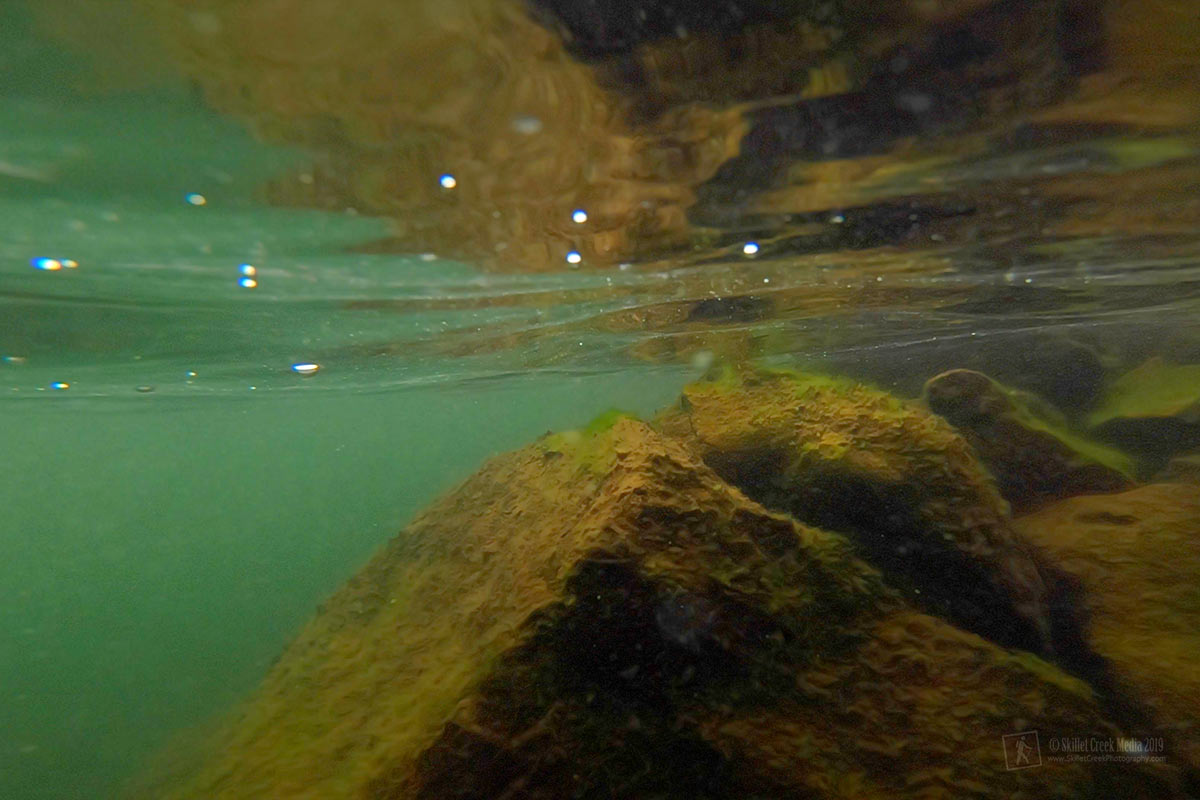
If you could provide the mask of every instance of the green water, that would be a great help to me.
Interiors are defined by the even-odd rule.
[[[612,405],[648,412],[669,400],[675,377],[643,378],[529,379],[464,391],[422,390],[364,395],[259,398],[234,402],[185,402],[162,398],[94,404],[68,400],[5,410],[4,458],[0,470],[3,545],[0,674],[6,700],[0,707],[0,796],[16,798],[102,797],[173,732],[202,721],[248,692],[316,605],[435,494],[465,477],[488,455],[518,446],[551,428],[571,427]]]
[[[0,107],[0,161],[23,167],[0,175],[0,352],[0,450],[0,798],[97,798],[110,794],[172,735],[222,712],[248,691],[314,608],[434,496],[470,474],[482,460],[553,429],[572,427],[615,405],[648,413],[671,399],[685,372],[663,369],[619,376],[606,371],[516,374],[494,359],[490,369],[447,367],[425,358],[333,363],[309,380],[289,367],[365,339],[393,343],[464,321],[453,316],[342,311],[347,300],[421,297],[476,276],[465,266],[406,257],[347,255],[346,245],[382,235],[383,222],[360,217],[266,208],[254,196],[260,181],[298,160],[298,154],[257,144],[243,128],[206,110],[184,86],[91,97],[70,91],[69,57],[44,44],[5,51],[6,93]],[[28,43],[26,21],[10,6],[2,14],[5,43]],[[38,271],[29,261],[42,256],[78,260],[74,270]],[[256,264],[259,289],[240,288],[238,266]],[[507,291],[516,281],[499,280],[474,291]],[[185,201],[191,191],[205,195],[203,207]]]

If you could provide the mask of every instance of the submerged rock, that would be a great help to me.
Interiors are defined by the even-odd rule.
[[[1121,491],[1132,487],[1133,463],[1118,451],[1088,440],[1067,430],[1064,423],[1045,412],[1037,413],[1035,404],[1016,392],[1004,388],[980,372],[958,369],[937,375],[926,383],[923,396],[930,409],[950,422],[973,446],[983,462],[997,480],[1001,494],[1018,510],[1028,509],[1052,500],[1074,495]]]
[[[1196,666],[1200,642],[1200,486],[1162,483],[1143,487],[1121,494],[1072,498],[1017,520],[1018,530],[1050,555],[1056,566],[1080,582],[1089,619],[1087,635],[1093,649],[1108,660],[1120,682],[1154,711],[1157,735],[1172,739],[1175,751],[1193,771],[1200,770],[1200,671]]]
[[[1200,484],[1200,452],[1195,452],[1174,457],[1170,460],[1165,468],[1155,476],[1155,483],[1185,483]]]
[[[1162,468],[1173,455],[1200,447],[1200,365],[1174,365],[1156,357],[1148,360],[1112,383],[1099,408],[1087,419],[1097,436],[1133,451],[1142,458],[1149,473]]]
[[[1028,654],[1012,654],[908,606],[888,590],[841,536],[806,527],[760,506],[720,479],[687,449],[639,422],[613,414],[610,425],[553,437],[494,460],[419,517],[328,602],[275,664],[260,690],[218,736],[198,769],[152,796],[182,798],[340,797],[484,800],[495,798],[860,798],[995,797],[1157,798],[1178,796],[1176,773],[1165,765],[1048,763],[1038,769],[1006,770],[1002,736],[1037,728],[1061,736],[1116,736],[1084,685]]]
[[[1004,645],[1049,653],[1053,636],[1045,582],[1033,555],[1011,531],[1007,506],[966,441],[943,420],[924,409],[868,387],[840,380],[780,372],[731,372],[718,379],[686,386],[678,406],[659,419],[663,430],[688,442],[716,473],[768,507],[783,510],[802,521],[850,535],[860,554],[923,608]]]

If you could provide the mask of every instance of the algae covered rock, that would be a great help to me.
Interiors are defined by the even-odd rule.
[[[1200,484],[1200,451],[1177,456],[1171,459],[1163,470],[1155,476],[1155,483],[1187,483]]]
[[[947,419],[970,443],[997,481],[1002,495],[1018,510],[1029,509],[1047,501],[1074,495],[1121,491],[1132,487],[1133,463],[1120,452],[1088,440],[1067,430],[1063,421],[1044,411],[1040,413],[1029,399],[998,384],[982,373],[963,369],[940,373],[925,384],[924,400],[933,412]]]
[[[966,441],[943,420],[922,408],[863,385],[835,379],[782,372],[730,371],[718,378],[686,386],[677,407],[664,413],[659,421],[663,430],[688,442],[714,471],[766,506],[785,511],[801,521],[849,534],[861,555],[923,608],[1005,645],[1046,652],[1052,635],[1046,585],[1033,555],[1011,531],[1007,505]]]
[[[1162,358],[1152,358],[1119,378],[1110,386],[1100,405],[1087,420],[1097,436],[1133,451],[1144,459],[1150,472],[1160,469],[1174,454],[1200,447],[1200,365],[1179,365],[1167,363]]]
[[[636,420],[618,417],[585,431],[555,436],[493,461],[426,511],[327,603],[276,663],[258,692],[214,740],[211,751],[190,774],[152,795],[181,798],[565,798],[885,798],[974,797],[1155,798],[1177,796],[1177,776],[1166,766],[1048,763],[1038,769],[1006,771],[1002,736],[1038,727],[1058,735],[1111,736],[1118,732],[1100,713],[1086,686],[1031,656],[1013,654],[904,605],[838,535],[806,527],[760,506],[724,482],[688,450]]]
[[[1200,485],[1161,484],[1142,487],[1122,494],[1072,498],[1017,520],[1018,529],[1052,558],[1056,566],[1081,582],[1089,621],[1087,633],[1091,646],[1112,665],[1119,680],[1154,711],[1158,735],[1170,737],[1193,770],[1200,769],[1200,629]]]

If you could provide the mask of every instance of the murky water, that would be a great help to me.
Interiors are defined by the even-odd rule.
[[[847,5],[820,13],[748,3],[733,17],[649,2],[609,11],[576,2],[325,3],[318,0],[130,3],[9,2],[0,7],[0,558],[0,797],[109,797],[170,741],[217,718],[250,694],[314,609],[431,500],[471,474],[485,459],[618,407],[649,419],[712,368],[753,363],[848,376],[908,399],[942,371],[969,368],[1037,398],[1072,433],[1124,448],[1135,482],[1158,483],[1170,459],[1194,457],[1200,380],[1200,85],[1194,80],[1200,21],[1190,3],[1044,2],[1037,13],[1001,1]],[[1169,409],[1114,410],[1122,376],[1151,364],[1148,382],[1171,386]],[[1113,418],[1160,421],[1114,427]]]

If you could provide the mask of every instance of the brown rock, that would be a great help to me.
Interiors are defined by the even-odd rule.
[[[957,369],[939,374],[925,384],[924,399],[931,410],[949,421],[970,443],[997,481],[1001,493],[1017,511],[1027,510],[1050,501],[1074,495],[1122,491],[1132,487],[1133,464],[1120,452],[1088,440],[1067,430],[1064,423],[1045,413],[1036,414],[1033,404],[1016,392],[1006,389],[980,372]]]
[[[858,552],[922,608],[1005,645],[1050,653],[1054,635],[1044,579],[1033,555],[1011,531],[1008,508],[967,442],[944,421],[916,404],[901,401],[881,391],[840,379],[790,373],[745,371],[686,386],[678,407],[661,415],[662,429],[688,442],[712,469],[755,499],[807,523],[846,533],[858,547]]]
[[[903,605],[881,585],[877,574],[853,557],[844,540],[767,511],[724,483],[686,450],[635,421],[619,418],[611,428],[553,437],[492,462],[421,516],[327,603],[276,664],[263,685],[188,777],[152,792],[155,798],[361,797],[366,798],[693,798],[1168,797],[1179,795],[1169,766],[1046,763],[1042,768],[1006,771],[1001,736],[1034,727],[1064,735],[1115,736],[1083,685],[1028,655],[1014,655]]]
[[[1179,757],[1193,769],[1200,768],[1200,618],[1200,486],[1179,484],[1149,485],[1122,494],[1072,498],[1017,520],[1018,530],[1050,556],[1056,566],[1080,582],[1090,622],[1087,633],[1091,647],[1110,662],[1121,682],[1153,710],[1159,735],[1171,739]]]
[[[1171,459],[1163,470],[1155,476],[1155,482],[1162,483],[1185,483],[1200,484],[1200,452],[1177,456]]]

